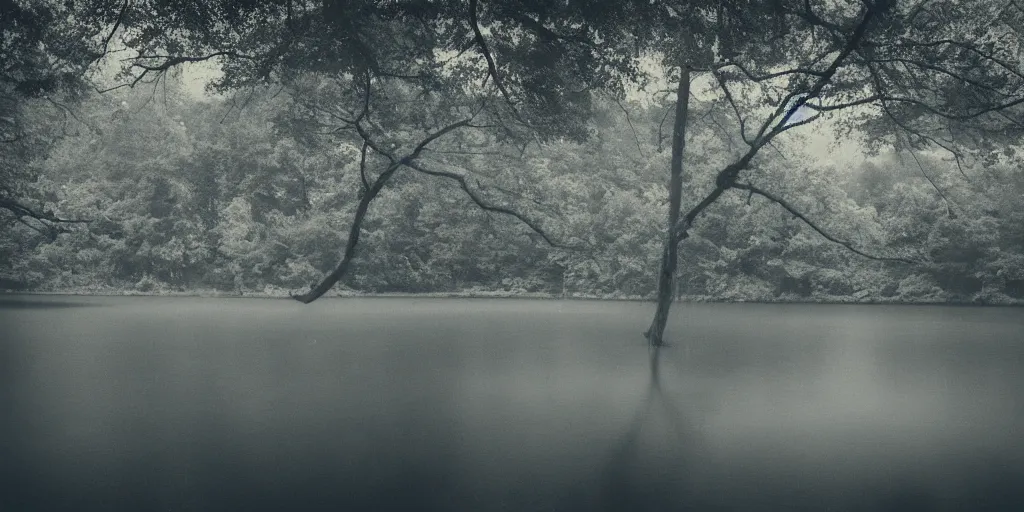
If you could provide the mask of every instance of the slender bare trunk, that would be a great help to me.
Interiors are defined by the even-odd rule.
[[[685,152],[686,130],[688,118],[688,105],[690,94],[690,71],[688,65],[682,64],[680,73],[674,121],[669,188],[669,207],[666,239],[659,276],[656,312],[651,325],[645,334],[651,345],[658,346],[663,344],[663,338],[669,311],[673,298],[673,281],[677,265],[678,237],[677,227],[680,215],[682,192],[683,159]]]

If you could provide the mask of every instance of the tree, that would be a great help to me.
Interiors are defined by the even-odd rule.
[[[656,62],[673,87],[668,214],[655,318],[645,334],[652,344],[661,345],[672,297],[679,243],[688,238],[698,218],[731,189],[770,200],[826,238],[864,257],[910,263],[902,256],[878,256],[832,234],[779,194],[750,180],[761,150],[772,147],[783,133],[828,117],[836,118],[843,129],[865,133],[874,149],[889,146],[914,153],[938,147],[959,160],[968,157],[992,160],[1019,139],[1022,74],[1019,64],[1022,10],[997,2],[852,0],[815,5],[805,0],[664,2],[632,1],[607,5],[590,2],[551,3],[534,0],[482,2],[302,2],[287,0],[256,2],[220,1],[183,14],[177,2],[138,2],[126,28],[127,44],[138,51],[133,63],[132,84],[186,62],[221,60],[224,73],[214,86],[232,90],[266,82],[297,83],[309,75],[336,81],[339,101],[318,111],[335,119],[384,170],[367,180],[341,264],[312,291],[297,298],[306,302],[320,296],[344,275],[355,249],[368,205],[401,167],[452,180],[473,197],[472,185],[463,174],[427,168],[420,160],[426,149],[451,135],[467,143],[466,128],[482,135],[476,145],[546,143],[560,138],[581,139],[587,135],[583,122],[598,90],[621,96],[626,89],[658,78],[639,72],[645,63]],[[684,214],[682,209],[687,133],[693,123],[691,103],[697,94],[712,96],[734,114],[742,146],[717,173],[709,191]],[[430,116],[415,108],[399,112],[382,99],[393,96],[430,105]],[[406,148],[398,152],[382,140],[411,130],[420,137],[392,141]],[[478,205],[506,213],[512,211],[477,200]]]
[[[991,156],[1019,137],[1022,75],[1016,62],[1021,42],[1017,29],[1022,13],[994,3],[922,2],[911,5],[900,2],[878,1],[835,6],[816,12],[809,3],[776,2],[774,15],[779,28],[770,38],[778,52],[767,64],[758,61],[759,48],[738,45],[735,29],[749,25],[719,15],[703,39],[726,54],[695,60],[692,56],[680,64],[675,127],[677,145],[682,146],[680,132],[685,132],[691,73],[696,69],[711,76],[720,89],[721,96],[734,110],[747,149],[718,173],[712,191],[680,218],[676,202],[670,203],[669,230],[660,278],[658,310],[647,335],[653,344],[661,344],[671,297],[671,283],[675,270],[675,246],[687,238],[696,218],[731,188],[772,200],[826,238],[862,256],[883,260],[910,262],[907,258],[873,256],[830,234],[780,196],[751,183],[740,181],[741,172],[751,167],[758,153],[784,132],[831,113],[855,111],[862,117],[847,121],[847,128],[859,127],[874,138],[875,147],[887,143],[914,153],[932,144],[948,151],[959,160],[969,147],[976,155]],[[775,109],[750,131],[746,128],[763,97]],[[679,196],[680,160],[673,159],[671,196]],[[764,44],[757,33],[744,36],[743,41]],[[941,29],[941,23],[959,20],[955,29]],[[748,92],[759,88],[761,100]],[[738,97],[736,89],[749,93]]]

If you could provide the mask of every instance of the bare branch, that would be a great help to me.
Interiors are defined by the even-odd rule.
[[[41,235],[46,237],[53,238],[55,234],[52,228],[48,231],[44,231],[43,229],[28,222],[21,216],[16,216],[15,220],[21,224],[31,229]]]
[[[130,5],[130,0],[124,0],[121,8],[114,25],[108,35],[103,39],[102,50],[98,58],[101,58],[107,54],[109,44],[115,34],[119,28]]]
[[[738,107],[733,98],[724,77],[713,69],[711,72],[722,89],[726,99],[731,106],[739,123],[741,137],[746,144],[750,145],[751,141],[747,138],[745,120],[741,114]]]
[[[127,87],[132,87],[132,83],[125,83],[114,86],[103,89],[98,88],[100,87],[93,87],[96,92],[100,94]]]
[[[352,123],[365,144],[394,164],[399,159],[392,153],[376,143],[362,125],[362,121],[366,118],[369,112],[369,108],[371,92],[371,78],[368,70],[364,76],[364,86],[363,107],[360,113]]]
[[[972,113],[962,114],[954,114],[943,112],[928,104],[922,101],[911,98],[882,95],[878,99],[884,101],[900,103],[908,103],[922,108],[930,113],[950,120],[959,121],[968,121],[979,117],[985,114],[1008,109],[1017,105],[1024,104],[1024,96],[1008,102],[983,108]]]
[[[133,88],[139,83],[151,72],[162,73],[175,66],[185,63],[203,62],[221,56],[253,60],[254,57],[228,50],[216,52],[203,56],[180,56],[158,55],[141,55],[132,59],[137,61],[141,60],[164,59],[164,61],[155,65],[144,64],[136,61],[132,66],[143,70],[135,79],[128,83],[101,90],[97,88],[99,93],[108,92],[123,87]]]
[[[494,60],[479,26],[477,14],[478,0],[469,0],[470,25],[474,34],[474,40],[485,59],[487,63],[489,75],[511,109],[517,120],[524,125],[530,126],[520,115],[509,93],[500,77]]]
[[[852,252],[866,258],[878,261],[887,261],[898,262],[908,264],[916,264],[921,263],[906,259],[895,257],[885,257],[872,255],[864,252],[854,247],[850,243],[836,238],[829,234],[803,214],[797,210],[786,201],[768,192],[749,184],[739,183],[733,183],[732,188],[748,191],[766,198],[780,205],[794,216],[801,220],[823,237],[832,242],[841,245]]]
[[[33,218],[42,221],[63,224],[69,224],[88,223],[92,222],[91,220],[79,219],[67,219],[59,217],[48,211],[39,212],[15,200],[7,198],[0,197],[0,209],[6,209],[18,218],[25,217]]]
[[[612,96],[613,100],[623,113],[624,113],[626,121],[631,130],[633,136],[637,146],[639,155],[643,158],[644,156],[640,141],[634,126],[631,121],[630,116],[628,111],[621,103],[618,98]]]
[[[411,161],[403,161],[404,165],[425,174],[447,178],[458,182],[462,189],[478,207],[486,211],[504,214],[514,217],[527,226],[536,233],[542,237],[547,244],[553,247],[563,248],[565,247],[553,241],[539,225],[525,216],[511,209],[504,207],[492,205],[488,203],[471,189],[463,176],[456,173],[426,169],[419,163]]]
[[[961,82],[986,91],[995,93],[1006,97],[1011,95],[996,88],[969,78],[940,66],[907,58],[893,57],[889,58],[874,58],[871,62],[880,63],[899,63],[931,71],[951,77]]]
[[[773,73],[769,73],[762,75],[755,75],[740,63],[733,61],[728,61],[711,67],[710,71],[718,75],[717,71],[729,67],[735,67],[741,71],[749,80],[756,82],[761,82],[780,77],[795,74],[821,77],[825,72],[807,68],[795,68]]]
[[[87,127],[91,130],[96,133],[102,132],[97,128],[79,118],[75,112],[69,107],[61,103],[54,100],[48,96],[44,96],[47,101],[60,109],[68,115],[69,115],[81,124]]]
[[[182,56],[160,55],[141,55],[133,59],[138,60],[164,59],[164,62],[156,65],[148,65],[136,62],[132,65],[148,71],[164,71],[169,69],[174,66],[184,63],[191,63],[207,61],[213,58],[223,56],[250,60],[254,60],[254,57],[229,50],[215,52],[204,56]]]
[[[849,102],[830,105],[825,105],[818,103],[805,102],[804,106],[820,112],[834,111],[872,103],[882,99],[878,94],[855,100]]]
[[[889,43],[884,42],[876,43],[880,46],[913,47],[923,48],[948,45],[963,49],[995,64],[1003,69],[1019,78],[1024,79],[1024,75],[1019,68],[1000,58],[990,53],[984,52],[972,45],[950,39],[942,39],[926,42],[918,41],[904,38],[900,38],[899,40]]]
[[[450,124],[435,132],[430,134],[419,143],[410,154],[402,159],[404,161],[411,161],[418,157],[423,150],[432,142],[446,134],[451,132],[461,127],[467,126],[472,122],[472,118],[469,118]]]
[[[721,123],[717,116],[710,116],[711,122],[718,131],[722,133],[726,140],[728,147],[730,151],[734,150],[737,146],[737,145],[734,139],[733,132],[729,130],[723,125]],[[747,142],[745,138],[743,142]]]
[[[947,198],[945,194],[937,185],[932,178],[928,175],[913,148],[909,148],[908,151],[917,165],[921,173],[924,177],[931,185],[936,192],[942,199],[945,203],[947,212],[951,217],[955,217],[955,215],[951,208],[951,204],[955,204]]]

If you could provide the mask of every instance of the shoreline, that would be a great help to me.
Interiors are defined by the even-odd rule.
[[[322,296],[323,299],[425,298],[436,299],[451,298],[541,300],[645,302],[652,303],[656,301],[652,298],[623,296],[609,296],[577,294],[563,296],[555,294],[532,292],[492,292],[482,291],[413,293],[395,292],[366,293],[348,290]],[[928,306],[995,307],[1024,307],[1024,300],[1011,300],[1007,302],[946,301],[906,301],[879,299],[858,299],[854,297],[792,298],[780,298],[776,300],[754,299],[732,299],[701,296],[684,296],[674,302],[681,303],[737,304],[807,304],[830,305]],[[112,297],[183,297],[241,299],[291,299],[287,293],[256,292],[240,294],[207,290],[142,292],[138,291],[93,290],[33,291],[0,290],[0,296],[89,296]]]

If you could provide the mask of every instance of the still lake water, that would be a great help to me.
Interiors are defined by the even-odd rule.
[[[641,335],[654,309],[650,303],[431,299],[326,299],[305,306],[291,300],[0,296],[0,511],[505,510],[1024,510],[1024,310],[1004,308],[717,304],[683,304],[674,308],[668,335],[678,342],[651,357]]]

